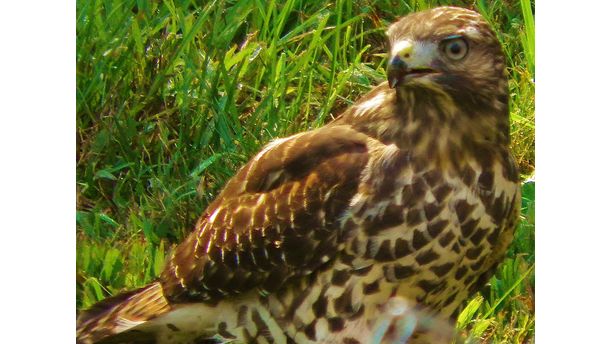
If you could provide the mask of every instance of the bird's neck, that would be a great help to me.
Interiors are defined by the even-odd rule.
[[[485,98],[477,95],[467,96],[455,95],[434,86],[390,89],[385,83],[378,86],[333,122],[337,124],[347,124],[382,143],[396,146],[400,149],[433,159],[448,160],[450,155],[477,155],[481,146],[494,146],[507,147],[509,143],[507,92]]]
[[[398,89],[396,94],[395,109],[396,116],[406,119],[405,125],[398,131],[396,140],[412,150],[424,155],[429,155],[433,158],[438,157],[444,158],[449,154],[456,154],[456,152],[469,152],[479,145],[508,146],[509,138],[507,101],[497,101],[508,97],[495,97],[491,99],[468,97],[464,99],[457,99],[448,93],[436,88],[413,88],[411,89]]]

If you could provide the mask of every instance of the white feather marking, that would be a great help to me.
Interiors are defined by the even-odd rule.
[[[355,113],[355,116],[361,116],[370,110],[374,109],[378,107],[384,102],[385,98],[385,93],[381,92],[371,99],[368,100],[358,105],[357,104],[357,109]]]
[[[360,193],[357,193],[351,200],[349,206],[352,207],[353,207],[359,203],[361,203],[365,202],[366,198],[366,196]]]
[[[209,240],[211,239],[207,240],[205,250],[206,254],[209,254],[211,245],[211,240]]]
[[[198,248],[200,245],[200,238],[199,234],[196,238],[194,245],[193,251],[196,258],[199,258],[198,252]]]
[[[431,19],[432,19],[432,21],[446,14],[444,10],[439,9],[435,9],[431,11],[435,14],[434,15]]]
[[[268,194],[264,193],[261,193],[258,198],[258,200],[256,204],[256,208],[257,207],[264,203],[265,201],[266,195]]]
[[[331,187],[333,188],[330,188],[330,190],[328,190],[324,196],[324,202],[327,202],[331,196],[333,192],[334,190],[335,192],[335,187]]]
[[[198,242],[201,235],[202,236],[204,231],[206,227],[206,225],[204,224],[202,224],[199,229],[198,232],[198,236],[197,234]]]
[[[131,320],[121,317],[120,316],[117,320],[116,325],[112,330],[116,333],[120,333],[130,329],[141,324],[145,322],[146,321],[135,321]]]
[[[268,144],[257,154],[253,160],[253,161],[257,161],[265,154],[272,149],[289,140],[299,136],[303,134],[304,133],[301,133],[294,135],[284,138],[277,139],[273,141]]]
[[[428,203],[432,203],[436,202],[436,200],[431,190],[427,190],[424,200]]]
[[[220,208],[217,208],[211,215],[208,220],[208,222],[212,224],[214,221],[219,212]]]
[[[329,333],[328,334],[329,330],[328,323],[326,319],[318,319],[315,325],[315,329],[316,337],[317,341],[319,342],[323,340],[328,337]]]
[[[267,326],[270,334],[274,340],[280,344],[286,344],[286,336],[283,331],[278,324],[273,318],[268,309],[264,307],[258,307],[258,312],[260,316],[264,322]]]
[[[382,163],[383,168],[388,168],[395,162],[400,151],[396,144],[392,144],[388,145],[383,149],[381,157]]]

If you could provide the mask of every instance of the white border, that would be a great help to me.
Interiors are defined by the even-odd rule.
[[[612,284],[610,280],[612,241],[612,172],[611,168],[612,108],[612,53],[612,6],[608,2],[540,1],[536,2],[536,33],[537,227],[537,255],[536,280],[537,308],[536,335],[539,343],[597,343],[609,338]],[[2,229],[0,256],[3,268],[0,292],[3,298],[3,342],[70,342],[74,340],[75,304],[75,74],[75,2],[29,1],[0,7],[0,25],[2,36],[0,99],[0,174]]]
[[[2,266],[0,293],[2,297],[2,343],[69,343],[75,340],[75,134],[75,55],[75,21],[76,11],[74,2],[28,1],[3,3],[0,7],[0,30],[2,34],[0,60],[0,191],[1,237],[0,259]]]
[[[612,173],[611,169],[612,145],[612,69],[611,65],[612,57],[612,7],[609,2],[543,1],[536,1],[536,169],[537,173],[536,194],[536,338],[538,343],[602,343],[609,340],[612,305],[610,272],[612,268]]]

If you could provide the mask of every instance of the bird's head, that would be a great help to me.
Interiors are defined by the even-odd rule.
[[[389,86],[396,89],[436,88],[462,101],[483,97],[487,98],[486,103],[491,103],[491,99],[507,96],[507,82],[505,74],[505,63],[499,42],[490,27],[481,15],[468,9],[452,7],[441,7],[411,14],[401,19],[389,27],[387,33],[389,40],[389,57],[387,71]]]

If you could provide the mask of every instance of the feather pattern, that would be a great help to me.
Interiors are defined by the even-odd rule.
[[[368,159],[367,137],[345,125],[339,125],[319,129],[292,137],[279,143],[274,142],[243,167],[208,208],[198,223],[196,230],[177,248],[161,278],[165,294],[175,302],[194,300],[213,302],[229,295],[236,295],[257,288],[265,294],[275,291],[294,275],[301,275],[317,269],[326,260],[321,257],[336,255],[338,248],[338,219],[356,192],[360,174]]]
[[[127,331],[143,323],[160,315],[168,312],[171,308],[162,292],[161,283],[155,282],[142,288],[119,294],[104,300],[80,315],[77,321],[77,343],[95,343],[110,336]]]

